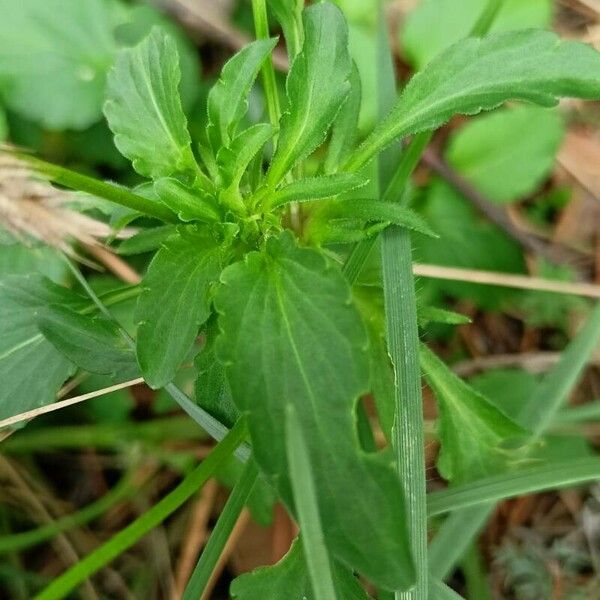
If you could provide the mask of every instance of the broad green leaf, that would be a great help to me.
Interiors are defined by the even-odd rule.
[[[207,135],[215,156],[222,146],[228,146],[231,140],[235,135],[237,127],[247,110],[248,106],[247,97],[260,69],[262,64],[275,46],[276,39],[267,39],[256,41],[246,46],[230,59],[224,66],[218,81],[209,92],[207,103],[208,116]]]
[[[346,100],[340,110],[332,125],[331,137],[328,148],[327,156],[325,160],[324,169],[326,173],[331,173],[335,171],[342,165],[349,154],[355,141],[357,134],[359,114],[360,114],[362,96],[361,92],[362,86],[360,77],[356,64],[353,64],[349,79],[351,88]]]
[[[180,228],[178,234],[167,241],[154,257],[142,282],[143,291],[139,298],[135,314],[139,325],[137,340],[137,358],[147,384],[155,388],[161,387],[171,380],[189,352],[196,337],[200,326],[210,316],[210,288],[217,281],[220,272],[222,252],[215,238],[192,227]]]
[[[409,82],[397,103],[389,114],[351,157],[347,165],[348,170],[356,170],[395,139],[439,127],[456,114],[470,115],[495,108],[508,100],[522,100],[545,106],[554,106],[562,96],[592,99],[600,97],[600,53],[591,46],[577,42],[563,41],[552,32],[528,30],[495,35],[484,38],[469,38],[457,43],[432,62]]]
[[[441,447],[438,468],[443,477],[455,483],[463,483],[495,473],[517,459],[518,454],[514,450],[510,450],[508,444],[522,440],[528,433],[486,398],[477,392],[454,374],[428,347],[421,343],[420,352],[421,368],[438,401],[439,417],[439,436]]]
[[[113,61],[115,48],[109,15],[105,2],[101,0],[81,0],[66,2],[62,0],[25,0],[17,2],[10,0],[0,0],[0,89],[6,105],[16,112],[51,129],[83,129],[101,118],[107,72]]]
[[[468,201],[442,180],[434,180],[427,192],[420,208],[420,212],[430,226],[442,235],[438,240],[429,237],[415,236],[415,261],[451,267],[458,267],[512,273],[525,273],[525,267],[522,251],[518,244],[495,226],[477,214]],[[515,291],[502,288],[493,288],[468,283],[448,281],[440,282],[433,280],[427,282],[428,287],[437,291],[441,294],[468,298],[484,308],[497,308],[515,295]]]
[[[308,237],[318,243],[332,242],[336,234],[336,228],[339,227],[343,230],[356,232],[359,240],[381,230],[391,223],[420,233],[434,238],[438,237],[431,229],[426,221],[418,214],[400,204],[376,200],[353,198],[351,199],[331,200],[311,218],[307,232]],[[369,229],[369,224],[376,224],[375,228]]]
[[[281,26],[283,30],[289,57],[291,62],[302,47],[303,39],[302,11],[304,7],[304,0],[268,0],[268,4]]]
[[[295,201],[307,201],[331,198],[357,189],[369,183],[363,177],[350,173],[340,173],[297,180],[281,187],[276,191],[271,202],[271,207],[277,207]]]
[[[7,276],[0,280],[0,376],[3,383],[0,390],[0,420],[54,402],[58,391],[63,383],[74,371],[74,366],[42,335],[37,326],[37,311],[50,303],[63,303],[72,300],[71,293],[65,294],[66,290],[39,276]]]
[[[201,221],[207,223],[214,223],[220,221],[221,215],[214,200],[201,189],[188,187],[174,178],[162,178],[155,181],[154,187],[158,196],[162,202],[178,215],[182,221]]]
[[[215,302],[222,334],[217,343],[217,354],[225,366],[234,401],[241,412],[247,414],[255,457],[262,469],[270,476],[288,505],[293,506],[286,455],[284,429],[286,406],[294,405],[310,456],[327,546],[338,559],[380,585],[392,589],[405,588],[412,584],[414,572],[407,544],[401,486],[391,465],[381,455],[366,455],[359,449],[353,413],[356,400],[369,389],[369,361],[366,332],[359,316],[351,302],[350,289],[342,274],[316,250],[298,248],[288,232],[279,237],[268,240],[265,250],[247,255],[245,262],[232,265],[223,272]]]
[[[67,278],[67,267],[57,251],[46,246],[38,245],[25,246],[24,244],[17,242],[12,243],[12,235],[6,239],[7,243],[0,242],[0,278],[9,275],[25,275],[36,273],[43,275],[56,283],[64,283]],[[0,228],[0,238],[5,235],[9,236]]]
[[[558,112],[533,106],[522,106],[511,109],[506,109],[480,117],[468,123],[451,137],[446,154],[447,161],[467,180],[494,202],[505,203],[521,199],[534,192],[551,172],[565,131],[564,122]]]
[[[230,591],[233,600],[260,600],[284,598],[291,600],[316,600],[311,589],[302,545],[300,540],[296,540],[289,551],[283,559],[273,566],[260,568],[250,573],[242,575],[235,579],[231,585]],[[336,593],[339,600],[369,600],[370,596],[367,595],[351,572],[334,562],[333,569],[333,576]]]
[[[155,27],[148,37],[134,48],[121,50],[108,76],[107,95],[104,112],[114,136],[115,144],[123,155],[130,159],[136,171],[145,177],[158,178],[180,174],[194,176],[198,170],[191,148],[191,140],[187,128],[187,121],[182,109],[178,88],[180,77],[177,48],[175,42]]]
[[[286,85],[288,104],[282,117],[278,145],[268,173],[268,182],[274,187],[298,161],[306,157],[322,143],[350,89],[351,62],[347,47],[347,27],[343,16],[339,9],[326,1],[304,9],[303,17],[305,37],[302,51],[296,58],[289,72]]]
[[[139,372],[133,351],[115,324],[101,316],[82,315],[75,311],[59,305],[53,305],[40,309],[37,321],[39,329],[47,340],[70,361],[87,372],[110,375],[122,378],[123,380],[137,376]]]
[[[407,58],[418,70],[452,44],[468,36],[489,0],[462,0],[458,3],[454,0],[421,0],[418,6],[408,16],[400,36],[400,40]],[[493,33],[530,28],[544,28],[550,25],[552,16],[552,0],[503,0],[503,5],[491,28]]]

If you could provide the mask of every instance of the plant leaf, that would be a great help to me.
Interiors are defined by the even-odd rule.
[[[341,173],[296,180],[289,184],[285,185],[277,190],[274,195],[271,204],[272,207],[277,207],[295,201],[306,201],[330,198],[352,191],[358,188],[362,187],[368,183],[364,178],[352,173]]]
[[[303,15],[305,38],[302,51],[296,58],[289,72],[286,85],[288,104],[282,117],[278,145],[268,173],[268,183],[274,187],[298,161],[306,157],[322,143],[330,126],[335,118],[350,89],[351,62],[347,47],[347,27],[341,11],[331,3],[323,2],[305,9]]]
[[[207,223],[212,223],[220,221],[221,216],[216,204],[208,194],[202,190],[197,188],[189,188],[176,179],[172,178],[162,178],[155,181],[154,187],[160,200],[174,212],[175,212],[182,221],[201,221]]]
[[[423,131],[436,129],[456,114],[470,115],[495,108],[508,100],[522,100],[545,106],[554,106],[562,96],[592,99],[600,97],[600,53],[590,46],[577,42],[563,41],[553,32],[526,30],[481,38],[469,38],[455,44],[427,66],[423,71],[412,78],[394,108],[351,157],[346,166],[348,170],[356,170],[395,139]]]
[[[297,539],[283,559],[274,565],[257,569],[250,573],[239,576],[232,582],[230,590],[233,600],[261,600],[273,598],[281,598],[311,600],[315,600],[310,584],[301,541]],[[332,569],[334,584],[337,596],[341,600],[370,600],[370,596],[367,595],[351,572],[335,562]]]
[[[125,379],[140,376],[134,353],[114,323],[101,316],[82,315],[75,311],[60,305],[53,305],[40,310],[38,318],[38,327],[51,344],[70,361],[87,372],[111,375]]]
[[[443,476],[454,483],[463,483],[495,473],[516,458],[516,453],[501,445],[527,437],[527,432],[491,402],[460,379],[425,345],[420,345],[420,359],[422,370],[438,401],[439,417],[439,437],[442,448],[438,462],[438,468]]]
[[[42,277],[36,276],[6,276],[0,282],[0,364],[0,374],[3,384],[0,390],[0,420],[54,402],[58,391],[63,383],[74,371],[74,367],[40,332],[37,326],[36,312],[49,303],[69,303],[72,299],[72,293]]]
[[[84,129],[100,119],[107,72],[113,61],[115,46],[111,30],[110,13],[102,0],[80,0],[66,3],[62,0],[24,0],[20,2],[0,0],[0,80],[2,84],[2,96],[7,106],[29,119],[33,120],[50,129]]]
[[[461,175],[491,200],[502,204],[521,199],[533,193],[551,172],[565,131],[564,122],[558,112],[534,106],[520,106],[509,109],[504,109],[471,121],[454,134],[450,140],[446,153],[447,160]]]
[[[178,89],[180,78],[177,48],[175,42],[157,28],[153,28],[149,36],[134,48],[121,50],[108,76],[107,95],[104,112],[114,136],[116,146],[122,154],[131,160],[135,170],[143,176],[154,178],[167,177],[179,174],[193,176],[199,171],[191,149],[191,141],[181,103]]]
[[[248,107],[247,98],[251,88],[264,61],[276,44],[276,39],[265,39],[253,42],[242,49],[227,62],[222,69],[220,78],[209,92],[207,103],[208,117],[207,136],[215,156],[222,146],[228,146],[235,133],[236,128],[246,112]]]
[[[400,37],[405,54],[413,66],[419,69],[451,45],[469,35],[489,0],[461,0],[460,4],[452,0],[422,0],[417,8],[410,12],[407,18]],[[547,28],[552,22],[552,0],[503,0],[503,5],[490,28],[493,33],[530,28]]]
[[[288,505],[293,505],[285,446],[284,426],[286,405],[294,405],[309,451],[328,548],[336,557],[383,587],[394,589],[411,586],[414,573],[407,544],[401,486],[394,471],[380,455],[365,455],[359,448],[353,413],[356,398],[369,390],[369,361],[366,332],[356,309],[352,306],[349,286],[340,272],[326,261],[319,251],[297,248],[290,233],[284,233],[282,237],[268,240],[265,251],[248,254],[245,262],[232,265],[223,272],[215,302],[222,334],[217,343],[217,356],[224,362],[234,401],[241,413],[247,413],[255,457],[261,467],[273,480]],[[264,372],[270,374],[268,383],[263,376]]]
[[[292,62],[303,43],[302,11],[304,7],[304,0],[268,0],[268,4],[273,11],[277,20],[282,27],[290,60]]]
[[[217,280],[221,269],[222,252],[217,240],[193,227],[181,227],[177,235],[167,241],[155,256],[142,283],[143,291],[138,300],[135,316],[139,324],[137,339],[137,358],[147,384],[155,388],[162,387],[172,379],[191,348],[200,326],[210,316],[210,288]]]

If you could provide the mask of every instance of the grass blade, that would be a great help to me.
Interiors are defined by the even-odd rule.
[[[336,596],[329,556],[325,543],[317,501],[316,491],[308,451],[297,420],[294,407],[289,405],[286,411],[286,449],[289,463],[291,482],[300,526],[302,534],[301,539],[314,594],[316,600],[336,600]]]
[[[195,600],[201,598],[232,531],[249,496],[258,478],[258,469],[255,462],[250,460],[246,465],[238,481],[235,485],[221,513],[183,594],[183,600]]]
[[[132,546],[151,530],[162,522],[202,487],[215,471],[234,451],[244,439],[246,432],[245,422],[240,420],[199,466],[187,476],[176,488],[140,517],[57,578],[33,600],[59,600],[67,595],[86,579],[108,564],[115,558]]]

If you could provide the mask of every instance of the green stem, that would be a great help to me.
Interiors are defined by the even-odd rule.
[[[55,183],[62,185],[72,190],[84,192],[94,196],[108,200],[119,205],[165,222],[175,224],[180,222],[176,215],[163,204],[148,199],[133,192],[126,188],[94,178],[42,160],[26,154],[17,153],[16,156],[27,163],[41,175],[45,176]]]
[[[216,470],[234,451],[244,439],[246,432],[246,426],[244,420],[239,420],[227,435],[202,462],[198,467],[187,476],[176,488],[140,517],[105,543],[57,578],[33,600],[59,600],[65,597],[81,583],[136,543],[145,535],[172,514],[203,486]]]
[[[59,534],[84,525],[97,518],[110,509],[114,505],[135,493],[136,489],[129,476],[124,476],[122,480],[109,491],[104,496],[80,510],[36,529],[0,537],[0,554],[23,550],[42,543],[54,537]]]
[[[486,6],[473,27],[470,33],[471,36],[478,37],[482,37],[488,33],[499,12],[503,5],[504,0],[489,0]]]
[[[244,506],[258,478],[258,471],[255,461],[249,460],[246,465],[238,481],[234,487],[221,513],[183,594],[183,600],[196,600],[202,596],[211,576]]]
[[[263,84],[270,120],[273,126],[278,127],[281,111],[272,57],[269,55],[265,61],[261,69]],[[253,15],[255,27],[255,31],[257,39],[269,39],[269,29],[266,5],[266,0],[252,0]]]
[[[395,371],[395,416],[392,440],[399,474],[405,490],[407,515],[412,551],[417,573],[416,586],[411,591],[395,593],[397,599],[425,600],[428,594],[426,480],[421,379],[418,348],[419,344],[415,287],[412,269],[412,257],[410,232],[402,227],[390,226],[383,232],[381,249],[388,351]]]

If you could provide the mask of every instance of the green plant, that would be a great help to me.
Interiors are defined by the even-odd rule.
[[[124,294],[137,296],[134,339],[110,311],[121,299],[113,293],[97,295],[69,260],[83,294],[39,278],[7,277],[0,284],[2,340],[0,344],[0,419],[52,402],[60,386],[77,369],[124,379],[140,373],[151,388],[164,388],[219,444],[212,455],[171,494],[117,536],[55,580],[37,598],[59,599],[175,510],[229,453],[248,463],[192,580],[189,598],[208,577],[224,541],[260,473],[301,525],[302,537],[278,565],[239,578],[231,587],[234,599],[308,597],[323,600],[367,597],[354,573],[400,598],[452,597],[452,592],[428,573],[427,542],[428,517],[522,493],[588,481],[600,473],[598,459],[582,459],[576,465],[548,464],[519,471],[541,429],[531,420],[550,420],[538,401],[525,409],[520,424],[453,374],[444,363],[419,343],[417,304],[412,269],[411,232],[443,240],[451,232],[433,232],[427,222],[406,206],[409,179],[433,131],[455,115],[474,115],[514,99],[550,108],[562,97],[600,99],[600,54],[587,45],[559,40],[552,32],[529,30],[484,36],[501,3],[487,3],[469,38],[457,42],[421,70],[405,87],[398,100],[384,27],[380,25],[381,120],[362,142],[357,144],[361,86],[348,49],[346,21],[337,6],[323,1],[301,11],[301,2],[278,0],[270,3],[286,34],[291,62],[283,100],[274,77],[265,0],[253,0],[257,38],[228,61],[207,97],[207,123],[197,149],[193,146],[179,94],[180,72],[176,42],[157,27],[137,46],[120,50],[107,78],[104,112],[118,148],[145,182],[132,190],[91,178],[7,148],[20,164],[53,182],[106,199],[125,208],[121,224],[143,217],[148,230],[161,228],[139,245],[155,252],[141,286]],[[452,487],[426,498],[424,469],[421,368],[440,402],[440,471]],[[368,447],[370,426],[356,404],[368,392],[374,392],[392,453]],[[205,342],[195,360],[199,375],[196,403],[172,383],[183,363],[192,359],[194,342],[202,330]],[[382,285],[373,292],[360,286],[359,275],[380,233]],[[269,122],[250,124],[246,118],[249,93],[261,71]],[[597,308],[583,337],[574,346],[578,364],[589,356],[600,338]],[[564,367],[540,386],[540,396],[562,376],[570,388],[579,371]],[[476,130],[453,146],[452,159],[461,163],[461,150],[478,136]],[[363,313],[376,310],[383,299],[385,317],[365,326]],[[497,198],[498,203],[512,199],[512,189]],[[565,400],[557,393],[552,411]],[[246,425],[250,443],[241,444]],[[397,144],[412,136],[406,148]]]

